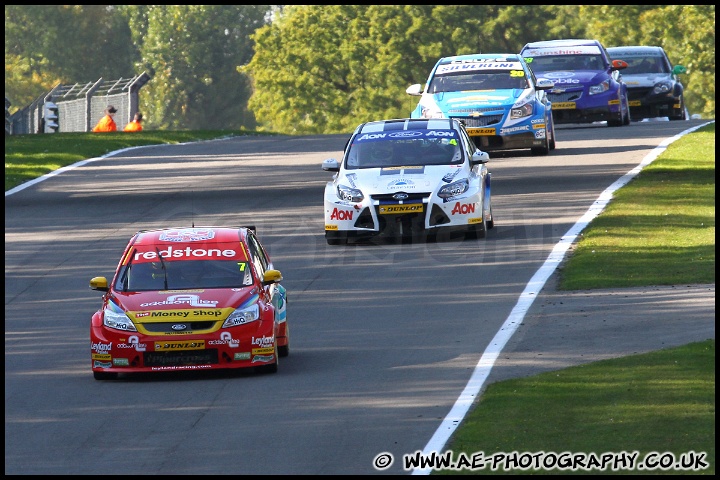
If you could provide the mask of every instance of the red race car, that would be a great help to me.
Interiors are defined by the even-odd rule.
[[[90,282],[90,288],[104,293],[101,307],[92,317],[90,333],[91,365],[95,380],[112,379],[123,373],[249,368],[271,373],[278,372],[278,358],[289,355],[289,331],[286,318],[287,298],[280,271],[275,269],[267,252],[258,239],[254,227],[194,227],[188,228],[172,228],[137,232],[128,242],[110,285],[105,277],[95,277]]]

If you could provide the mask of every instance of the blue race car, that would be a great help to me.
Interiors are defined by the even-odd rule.
[[[524,60],[518,54],[471,54],[440,58],[429,75],[424,91],[421,84],[412,85],[405,91],[410,95],[421,97],[417,106],[410,114],[413,119],[454,118],[462,122],[476,146],[483,151],[530,149],[533,155],[545,155],[556,146],[552,107],[545,92],[553,87],[553,83],[547,80],[537,80]]]
[[[520,53],[538,78],[547,78],[556,85],[547,94],[553,106],[553,116],[556,124],[606,122],[608,126],[621,126],[630,124],[630,114],[627,87],[619,71],[627,67],[627,63],[621,60],[612,60],[604,46],[598,40],[586,39],[569,39],[534,42],[525,45]]]

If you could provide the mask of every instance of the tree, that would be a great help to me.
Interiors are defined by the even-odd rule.
[[[250,35],[260,26],[266,24],[270,6],[254,5],[164,5],[160,6],[128,6],[124,10],[140,55],[137,71],[146,70],[153,78],[142,91],[141,106],[153,127],[173,129],[224,129],[255,128],[254,117],[247,110],[247,101],[250,95],[247,79],[237,73],[236,66],[248,62],[254,52]]]
[[[105,5],[5,5],[5,37],[6,91],[14,105],[27,105],[59,83],[80,83],[93,82],[102,77],[109,80],[133,75],[133,48],[127,23],[113,6]]]

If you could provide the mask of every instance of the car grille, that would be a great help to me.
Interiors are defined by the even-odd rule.
[[[552,93],[548,93],[548,99],[552,102],[568,102],[575,101],[579,100],[582,96],[582,91],[576,92]]]
[[[453,117],[455,118],[463,123],[467,127],[483,127],[500,123],[502,121],[503,115],[488,115],[490,116],[476,117]]]
[[[196,365],[218,364],[218,353],[217,349],[207,349],[203,350],[181,351],[153,352],[144,352],[143,357],[145,367],[179,366]]]
[[[425,199],[429,197],[431,193],[417,193],[395,192],[397,193],[385,194],[371,195],[372,200],[378,200],[382,202],[400,203],[392,197],[398,193],[405,193],[409,196],[403,200],[403,203],[416,203]]]
[[[193,331],[206,330],[212,329],[216,322],[217,321],[202,321],[190,322],[176,321],[174,322],[148,323],[143,323],[142,325],[148,332],[157,333],[178,333],[178,331],[171,326],[181,324],[187,327],[181,332],[185,333]]]
[[[491,112],[500,110],[504,109],[500,106],[495,106],[491,107],[478,108],[458,109],[451,109],[447,112],[452,116],[455,117],[459,114],[471,114],[475,112],[482,112],[480,113]]]
[[[628,96],[629,100],[638,100],[642,99],[648,95],[654,88],[633,88],[628,90]]]

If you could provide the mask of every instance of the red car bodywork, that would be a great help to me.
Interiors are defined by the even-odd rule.
[[[272,372],[277,371],[278,357],[289,354],[289,341],[286,317],[286,290],[278,283],[282,278],[252,230],[245,228],[194,227],[139,232],[131,239],[122,256],[111,283],[100,277],[91,280],[91,288],[105,292],[100,309],[92,316],[90,336],[91,367],[96,379],[114,378],[120,373],[243,368],[256,367]],[[183,266],[176,263],[196,261],[219,260],[237,268],[244,281],[219,287],[205,281],[210,287],[176,288],[168,284],[167,272]],[[150,261],[161,265],[166,275],[158,274],[159,285],[157,289],[139,290],[128,288],[127,276],[131,266],[138,270]],[[233,314],[248,309],[251,313],[249,317],[241,315],[231,324],[226,323]],[[120,322],[104,322],[105,316],[120,318]]]

